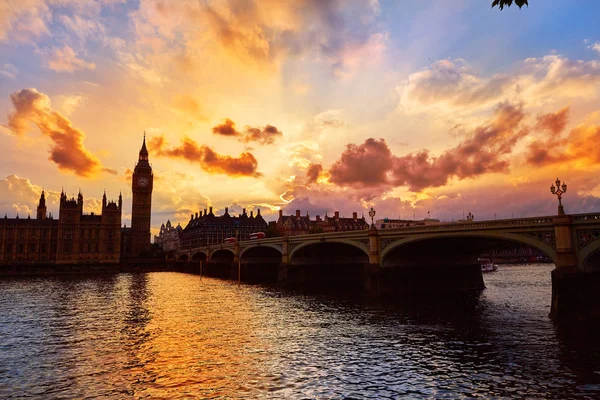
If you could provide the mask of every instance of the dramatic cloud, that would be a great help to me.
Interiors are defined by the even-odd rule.
[[[323,169],[322,165],[318,164],[311,164],[308,168],[306,173],[306,177],[307,183],[313,183],[317,182],[317,181],[323,170]]]
[[[243,132],[238,131],[235,126],[235,124],[231,119],[227,118],[222,123],[212,128],[212,132],[215,134],[225,136],[234,137],[243,142],[257,142],[261,144],[273,144],[275,140],[283,135],[276,127],[268,124],[264,127],[256,127],[246,126]]]
[[[32,88],[12,93],[10,97],[14,108],[8,115],[8,127],[14,134],[21,135],[25,134],[29,127],[29,123],[34,123],[42,133],[52,139],[54,145],[50,151],[50,160],[56,163],[61,170],[67,170],[84,177],[91,176],[101,165],[98,159],[90,153],[83,145],[84,133],[73,126],[69,120],[58,112],[52,110],[50,97]]]
[[[399,87],[398,91],[401,96],[401,107],[407,111],[420,111],[437,107],[451,108],[489,105],[498,102],[512,83],[513,79],[506,76],[497,75],[485,80],[477,76],[464,59],[437,61],[425,70],[414,73],[410,75],[404,85]]]
[[[482,108],[488,108],[499,102],[507,100],[535,105],[570,98],[588,98],[598,94],[600,81],[600,61],[591,61],[571,60],[559,55],[549,55],[539,58],[529,58],[519,65],[517,72],[509,76],[505,75],[479,76],[471,68],[466,61],[461,59],[437,61],[424,70],[413,73],[397,90],[401,97],[399,108],[405,112],[441,111],[455,113],[469,113]]]
[[[141,2],[139,10],[133,13],[133,21],[139,36],[138,40],[141,45],[157,46],[157,43],[171,42],[176,37],[183,37],[183,43],[179,43],[184,53],[191,54],[199,45],[216,44],[230,56],[247,64],[262,66],[277,63],[286,57],[312,54],[328,63],[334,76],[344,77],[352,74],[355,69],[367,62],[376,62],[385,48],[386,34],[379,31],[374,18],[379,12],[378,2],[370,0],[348,1],[295,0],[283,2],[276,0],[252,0],[241,3],[235,0],[205,3],[189,0],[170,2],[150,0]]]
[[[177,147],[168,148],[165,140],[162,136],[152,138],[149,142],[149,147],[152,152],[159,156],[175,158],[181,158],[191,162],[199,164],[204,171],[211,173],[220,173],[235,177],[240,176],[251,176],[258,177],[262,175],[257,170],[258,163],[254,156],[248,152],[241,153],[238,157],[224,156],[217,153],[211,148],[205,145],[200,146],[194,141],[187,137],[183,138],[181,146]]]
[[[507,172],[510,163],[505,158],[511,151],[517,141],[528,133],[527,129],[520,127],[524,114],[521,108],[508,104],[500,104],[496,110],[493,120],[488,124],[477,128],[455,147],[443,152],[439,157],[433,157],[425,150],[400,157],[393,155],[384,139],[369,138],[361,145],[350,144],[330,169],[330,181],[338,185],[358,188],[375,187],[387,188],[395,186],[408,186],[411,191],[419,191],[425,188],[443,186],[453,177],[460,179],[472,178],[484,174],[494,172]]]
[[[526,158],[528,163],[537,167],[559,163],[565,163],[573,161],[582,161],[583,165],[590,166],[600,163],[600,150],[597,149],[597,144],[600,139],[600,126],[581,124],[570,131],[568,135],[562,136],[564,130],[568,121],[569,108],[565,107],[555,113],[545,114],[538,117],[537,120],[536,128],[548,134],[544,138],[533,141],[528,147]]]
[[[77,57],[77,53],[70,47],[66,45],[62,48],[53,48],[50,50],[41,51],[44,56],[46,67],[57,72],[73,72],[80,70],[90,69],[91,70],[95,69],[95,63],[89,63]]]
[[[587,47],[593,50],[599,54],[600,54],[600,42],[596,42],[590,45]]]

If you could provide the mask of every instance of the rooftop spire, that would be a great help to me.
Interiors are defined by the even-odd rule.
[[[148,160],[148,152],[146,146],[145,140],[146,136],[146,132],[144,130],[143,139],[143,143],[141,149],[139,153],[139,160]]]

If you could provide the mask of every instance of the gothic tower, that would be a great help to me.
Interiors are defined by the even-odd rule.
[[[47,210],[45,200],[45,194],[43,189],[42,191],[38,205],[37,210],[37,214],[36,218],[39,220],[43,220],[47,218]]]
[[[133,191],[132,204],[131,239],[131,253],[133,257],[138,257],[141,253],[150,251],[151,198],[152,200],[153,179],[153,172],[148,160],[148,153],[145,142],[145,133],[142,147],[139,153],[139,158],[134,170],[132,178],[132,193]]]

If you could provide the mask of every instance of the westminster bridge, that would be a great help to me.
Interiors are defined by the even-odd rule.
[[[600,213],[497,220],[457,222],[377,230],[373,227],[367,230],[326,233],[258,239],[177,251],[175,255],[176,261],[183,262],[207,275],[253,282],[279,282],[285,284],[320,284],[329,289],[349,288],[370,294],[387,295],[403,292],[439,292],[447,290],[482,290],[484,285],[478,258],[486,249],[497,246],[520,244],[534,248],[546,255],[557,266],[552,272],[552,294],[551,317],[574,315],[585,317],[600,315]]]

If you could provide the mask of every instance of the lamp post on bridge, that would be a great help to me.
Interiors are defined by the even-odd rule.
[[[370,216],[372,221],[371,225],[371,229],[376,229],[374,222],[374,218],[376,214],[376,212],[374,208],[372,206],[369,211],[369,216]]]
[[[566,183],[563,183],[561,187],[561,181],[557,178],[550,188],[552,194],[555,194],[558,198],[559,203],[558,210],[558,215],[565,215],[564,209],[561,201],[562,197],[562,193],[563,194],[567,191],[567,187]],[[556,186],[553,185],[555,184]]]

